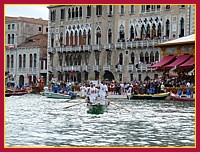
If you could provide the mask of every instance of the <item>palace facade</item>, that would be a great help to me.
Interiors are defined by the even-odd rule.
[[[61,81],[75,81],[80,82],[84,80],[101,80],[105,79],[125,82],[132,81],[136,79],[137,81],[144,80],[147,76],[153,79],[159,77],[160,73],[152,69],[147,67],[161,60],[163,56],[162,52],[159,47],[154,47],[155,44],[159,44],[169,40],[175,39],[189,35],[194,34],[195,22],[195,5],[52,5],[48,7],[49,11],[48,34],[48,79],[49,81],[54,77]]]

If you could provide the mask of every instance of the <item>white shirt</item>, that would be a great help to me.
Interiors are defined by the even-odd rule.
[[[190,87],[190,83],[188,81],[186,85],[188,87]]]
[[[107,85],[106,84],[102,84],[101,82],[100,86],[99,95],[106,96],[106,92],[108,91]]]

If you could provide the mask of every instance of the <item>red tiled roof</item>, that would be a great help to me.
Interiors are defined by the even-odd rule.
[[[38,19],[34,18],[22,17],[14,17],[6,16],[5,19],[6,22],[13,22],[14,21],[23,22],[35,24],[48,26],[48,20]]]
[[[18,45],[18,47],[22,47],[35,46],[47,47],[48,37],[48,35],[46,34],[38,34],[33,36],[32,36],[26,39],[26,42],[24,42]]]

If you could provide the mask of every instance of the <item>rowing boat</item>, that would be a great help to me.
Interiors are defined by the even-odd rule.
[[[183,101],[190,102],[194,102],[195,100],[195,98],[187,98],[186,96],[182,96],[180,97],[175,94],[171,92],[170,95],[171,99],[175,101],[181,101],[185,102]]]
[[[108,102],[106,99],[105,104],[101,104],[101,102],[99,101],[97,101],[93,103],[87,103],[87,107],[88,109],[87,113],[94,114],[103,114],[106,110],[107,112],[107,108],[109,104],[109,100]]]

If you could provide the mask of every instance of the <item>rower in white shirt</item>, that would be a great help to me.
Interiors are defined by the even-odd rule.
[[[103,83],[100,83],[99,87],[100,85],[99,94],[100,100],[100,104],[105,105],[105,98],[108,94],[108,88],[104,80]]]
[[[90,101],[88,102],[93,103],[97,100],[97,96],[98,90],[93,83],[92,85],[91,83],[91,87],[89,89],[89,97]]]

